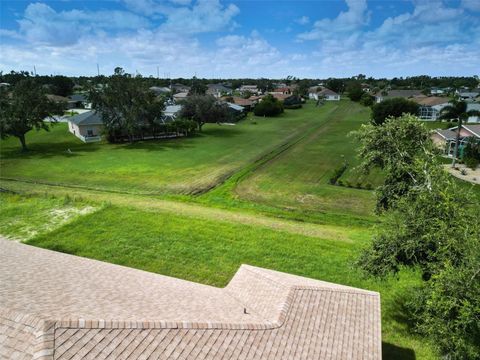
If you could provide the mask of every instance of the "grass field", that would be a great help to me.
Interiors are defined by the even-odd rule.
[[[358,162],[355,156],[355,140],[347,135],[368,120],[369,109],[348,101],[342,101],[335,104],[328,104],[327,121],[325,125],[314,131],[289,151],[283,153],[257,170],[250,176],[239,184],[234,191],[242,198],[252,201],[287,208],[298,208],[318,212],[341,213],[350,213],[356,215],[370,215],[374,206],[372,192],[338,186],[330,185],[329,180],[336,168],[341,167],[344,163],[348,163],[347,172],[340,179],[346,182],[350,181],[356,185],[358,181],[364,186],[367,182],[371,186],[379,185],[378,176],[360,176],[355,168]]]
[[[230,174],[265,154],[290,138],[297,136],[322,121],[317,115],[321,110],[309,104],[302,112],[292,112],[287,116],[276,118],[256,118],[252,122],[249,118],[235,126],[219,126],[215,124],[206,124],[202,133],[190,138],[159,141],[148,141],[131,144],[121,144],[95,143],[85,144],[68,132],[66,124],[56,124],[49,133],[32,131],[27,134],[27,142],[30,148],[28,153],[21,153],[17,138],[12,138],[1,142],[0,168],[2,177],[56,184],[73,185],[101,189],[145,193],[189,193],[208,189]]]
[[[275,119],[249,117],[236,126],[206,125],[203,133],[193,138],[119,145],[105,144],[84,144],[67,132],[65,125],[59,124],[50,132],[32,133],[27,137],[32,151],[22,154],[15,138],[0,142],[0,187],[17,193],[0,193],[0,234],[38,246],[218,286],[224,286],[242,263],[246,263],[338,283],[379,291],[382,299],[382,328],[384,359],[439,359],[428,342],[412,333],[401,306],[419,280],[415,272],[402,270],[399,278],[381,282],[365,278],[353,265],[361,249],[369,243],[378,219],[373,213],[374,197],[373,191],[330,185],[329,180],[336,168],[348,161],[348,167],[339,179],[344,183],[376,186],[382,181],[379,171],[365,177],[356,171],[355,140],[345,135],[368,120],[368,109],[348,101],[340,101],[317,108],[310,103],[300,110],[292,110]],[[480,187],[461,184],[480,194]]]

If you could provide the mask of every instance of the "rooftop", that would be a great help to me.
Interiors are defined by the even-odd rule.
[[[380,300],[378,293],[296,276],[246,265],[242,265],[226,288],[218,288],[56,252],[0,239],[0,357],[27,359],[101,359],[105,358],[126,359],[204,359],[312,359],[381,359]]]
[[[425,106],[433,106],[437,105],[446,104],[450,101],[450,99],[446,97],[426,96],[418,96],[413,99],[413,100],[419,104]]]
[[[103,122],[101,114],[94,110],[90,110],[92,111],[87,111],[80,114],[75,115],[71,117],[68,121],[73,123],[77,125],[103,125]]]

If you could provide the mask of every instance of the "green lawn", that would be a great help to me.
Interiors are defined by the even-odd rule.
[[[50,183],[81,186],[100,189],[146,193],[188,193],[208,189],[222,179],[291,138],[299,135],[312,126],[317,126],[321,110],[309,104],[300,112],[291,111],[278,118],[249,118],[234,126],[205,125],[202,133],[190,138],[158,141],[137,142],[133,144],[84,143],[69,133],[66,124],[56,124],[49,133],[32,131],[27,134],[27,142],[31,150],[26,153],[20,152],[18,139],[12,138],[0,142],[1,151],[0,158],[1,177]]]
[[[348,164],[347,170],[340,180],[354,184],[360,183],[363,187],[367,184],[374,186],[378,185],[381,178],[377,173],[369,176],[361,175],[355,168],[358,162],[355,155],[355,140],[347,135],[369,119],[369,109],[349,101],[330,102],[321,110],[325,123],[294,146],[260,168],[240,183],[234,190],[239,197],[258,203],[266,204],[287,209],[300,209],[315,212],[322,212],[370,216],[374,205],[373,192],[338,186],[330,185],[329,180],[336,168],[341,167],[344,162]]]

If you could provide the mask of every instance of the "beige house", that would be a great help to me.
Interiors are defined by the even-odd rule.
[[[68,360],[75,359],[95,360],[102,359],[237,360],[295,360],[299,359],[382,360],[380,297],[378,293],[246,265],[242,265],[226,287],[219,288],[30,246],[0,238],[0,359]]]
[[[94,110],[92,110],[71,117],[68,121],[68,127],[70,132],[84,142],[95,142],[101,140],[101,135],[103,131],[103,122],[102,118],[100,114]]]

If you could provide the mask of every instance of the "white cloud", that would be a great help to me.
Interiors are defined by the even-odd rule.
[[[336,18],[332,19],[327,18],[316,21],[312,30],[298,35],[298,38],[302,40],[313,40],[322,39],[328,37],[333,33],[349,33],[353,31],[358,30],[369,22],[369,13],[367,10],[367,4],[366,0],[345,0],[348,6],[348,10],[339,14]]]
[[[303,16],[295,20],[295,22],[301,25],[305,25],[309,23],[310,22],[310,18],[306,16]]]
[[[76,10],[57,12],[48,5],[41,3],[32,3],[27,6],[23,18],[18,21],[20,29],[18,34],[33,43],[54,44],[64,45],[76,43],[82,36],[90,33],[107,29],[113,30],[128,29],[133,29],[148,26],[149,22],[143,17],[124,11],[100,11],[92,12]]]

